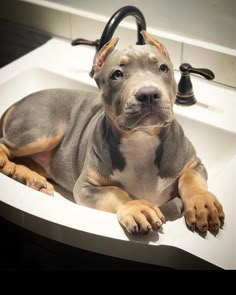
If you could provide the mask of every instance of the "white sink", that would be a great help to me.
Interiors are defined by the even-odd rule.
[[[26,228],[46,236],[80,248],[127,259],[179,268],[197,268],[191,261],[194,257],[224,268],[236,268],[235,247],[235,200],[234,195],[236,187],[233,177],[236,170],[236,120],[233,112],[236,108],[236,92],[232,89],[225,88],[193,78],[195,93],[200,104],[189,107],[174,106],[177,119],[183,127],[186,134],[193,143],[209,174],[209,184],[211,189],[218,197],[223,204],[226,215],[226,224],[216,237],[209,233],[205,239],[187,229],[183,218],[168,222],[163,227],[163,231],[146,237],[133,238],[126,235],[118,223],[115,215],[79,206],[63,198],[51,198],[18,183],[0,174],[1,200],[4,206],[0,207],[1,214],[6,218],[13,221]],[[95,51],[82,47],[74,48],[70,46],[69,42],[58,39],[53,39],[41,47],[0,70],[0,116],[12,103],[33,92],[48,88],[63,88],[86,89],[97,91],[94,81],[88,76]],[[178,259],[179,255],[183,255],[183,259]],[[42,220],[47,224],[42,227]],[[224,96],[224,104],[221,103]],[[192,255],[190,261],[188,255]]]

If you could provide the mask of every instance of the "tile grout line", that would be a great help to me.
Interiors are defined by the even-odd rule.
[[[184,42],[181,42],[181,48],[180,61],[181,65],[183,62],[184,48]]]

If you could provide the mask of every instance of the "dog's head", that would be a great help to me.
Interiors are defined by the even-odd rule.
[[[174,78],[173,66],[169,58],[168,53],[163,45],[150,36],[148,33],[143,31],[142,33],[146,41],[146,45],[137,45],[121,50],[114,49],[118,39],[114,38],[110,41],[99,51],[95,57],[92,71],[97,84],[101,91],[106,113],[107,116],[116,127],[124,131],[131,131],[166,126],[173,120],[173,105],[175,100],[176,90],[176,82]]]

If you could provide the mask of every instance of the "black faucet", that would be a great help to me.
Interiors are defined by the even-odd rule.
[[[136,18],[137,30],[137,44],[141,45],[145,44],[142,34],[140,33],[142,30],[146,30],[146,24],[145,19],[141,11],[137,8],[133,6],[124,6],[114,13],[110,19],[105,27],[96,50],[100,50],[112,37],[115,31],[119,24],[125,17],[129,16],[133,16]]]
[[[146,22],[144,17],[141,11],[137,8],[133,6],[124,6],[115,12],[109,20],[104,29],[100,39],[98,39],[94,41],[89,41],[81,38],[73,40],[71,44],[74,46],[75,45],[79,45],[81,44],[94,46],[96,47],[96,51],[99,51],[112,37],[115,31],[119,24],[125,17],[130,16],[134,16],[136,20],[137,28],[137,44],[141,45],[145,44],[142,34],[140,33],[142,30],[146,30]]]
[[[193,68],[190,64],[186,63],[182,63],[179,68],[181,73],[181,77],[179,82],[178,85],[178,90],[175,103],[180,105],[189,106],[195,104],[197,101],[194,95],[193,89],[190,77],[190,73],[193,73],[198,74],[209,80],[213,80],[215,78],[214,74],[211,70],[203,68]]]
[[[115,31],[119,24],[125,17],[129,16],[133,16],[136,18],[137,30],[137,43],[135,44],[141,45],[145,44],[144,38],[143,37],[141,33],[142,30],[146,30],[146,22],[144,17],[142,13],[139,9],[134,6],[124,6],[115,12],[109,20],[104,29],[101,38],[94,41],[91,41],[80,38],[73,40],[71,44],[74,46],[77,45],[86,45],[95,46],[96,48],[96,52],[100,50],[108,41],[110,41]],[[90,73],[90,77],[93,77],[93,70],[91,70]]]

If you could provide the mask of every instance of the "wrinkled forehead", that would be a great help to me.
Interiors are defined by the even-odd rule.
[[[105,65],[110,66],[122,66],[136,63],[140,63],[144,65],[150,63],[148,62],[165,63],[171,66],[171,64],[170,60],[163,55],[157,48],[151,45],[147,44],[145,45],[135,45],[125,49],[119,49],[115,50],[110,54],[105,62]]]

